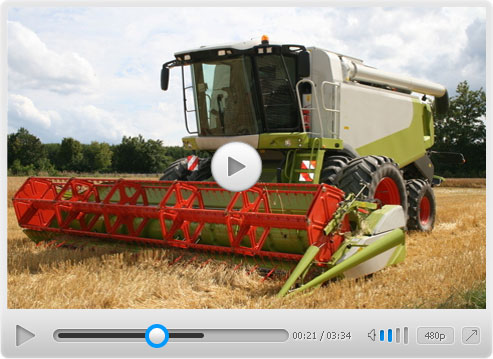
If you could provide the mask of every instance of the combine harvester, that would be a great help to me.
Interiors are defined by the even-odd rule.
[[[185,121],[190,136],[183,138],[184,148],[213,152],[225,143],[244,142],[257,149],[263,165],[260,181],[250,189],[240,192],[229,192],[211,181],[210,159],[191,156],[174,162],[165,172],[160,181],[30,177],[19,190],[13,200],[19,223],[34,241],[61,241],[68,236],[76,236],[84,240],[105,239],[210,252],[222,255],[256,259],[271,274],[279,263],[291,263],[292,272],[278,296],[315,287],[332,278],[364,276],[401,261],[405,258],[405,229],[431,231],[435,218],[435,200],[432,188],[434,169],[428,153],[435,139],[430,94],[438,113],[447,112],[449,95],[441,85],[383,71],[367,66],[360,60],[315,47],[273,44],[264,36],[262,41],[207,47],[176,53],[175,60],[163,64],[160,87],[167,91],[170,68],[181,67]],[[186,87],[185,69],[190,69],[192,85]],[[190,127],[188,118],[193,113],[197,124]]]

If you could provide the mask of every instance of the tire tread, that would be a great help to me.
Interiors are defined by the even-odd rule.
[[[414,179],[406,181],[406,186],[408,193],[408,216],[409,214],[407,225],[408,229],[413,230],[430,231],[433,229],[436,217],[436,203],[434,193],[432,187],[427,181],[420,179]],[[432,216],[431,224],[425,228],[420,222],[419,203],[421,199],[426,193],[428,191],[428,198],[431,203],[431,218]]]
[[[401,200],[401,204],[404,208],[404,212],[407,213],[407,193],[405,183],[402,172],[397,165],[391,158],[384,156],[370,155],[351,160],[348,164],[338,175],[336,181],[338,187],[347,193],[351,193],[358,194],[361,190],[363,186],[366,186],[362,193],[362,197],[366,199],[372,199],[378,184],[381,178],[390,176],[394,181],[399,189]]]

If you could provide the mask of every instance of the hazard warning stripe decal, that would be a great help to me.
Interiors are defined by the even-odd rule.
[[[303,160],[301,163],[301,169],[315,169],[316,167],[316,160],[308,161],[310,160]]]
[[[308,170],[312,170],[316,168],[316,162],[318,161],[312,160],[313,161],[306,160],[302,160],[301,163],[301,169]],[[301,172],[299,177],[299,181],[302,182],[312,182],[314,178],[314,173]]]
[[[312,173],[300,173],[299,180],[301,182],[312,182],[314,177],[314,174]]]
[[[198,156],[193,155],[187,157],[187,168],[189,171],[193,171],[198,170],[198,166],[199,160]]]

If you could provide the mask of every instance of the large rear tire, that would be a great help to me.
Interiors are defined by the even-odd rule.
[[[208,179],[212,176],[210,164],[211,164],[211,158],[199,158],[197,169],[193,171],[188,170],[188,157],[185,157],[174,162],[166,169],[160,179],[162,181],[172,181],[176,180],[183,181],[204,181]]]
[[[388,204],[395,205],[401,205],[407,214],[408,202],[405,182],[401,171],[396,163],[390,158],[383,156],[365,156],[350,161],[347,166],[343,168],[338,175],[336,180],[337,186],[345,192],[357,194],[366,186],[361,193],[361,197],[367,199],[376,199],[384,205]]]
[[[434,193],[432,187],[427,181],[420,179],[414,179],[407,181],[406,185],[408,192],[408,216],[409,216],[407,224],[408,229],[412,230],[427,231],[431,231],[434,226],[436,215],[436,203]]]
[[[351,158],[343,155],[332,155],[324,159],[323,167],[321,173],[320,178],[320,182],[335,186],[337,185],[336,180],[337,176],[341,171],[342,169],[346,167],[351,160]]]

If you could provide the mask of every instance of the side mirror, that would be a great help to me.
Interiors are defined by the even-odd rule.
[[[467,161],[462,153],[454,152],[448,152],[430,151],[430,156],[432,161],[452,165],[463,165]]]
[[[297,72],[299,77],[306,77],[310,76],[310,55],[308,51],[301,51],[298,55],[297,68]]]
[[[443,116],[447,114],[449,107],[449,98],[447,90],[444,95],[441,97],[435,98],[435,104],[436,112],[438,115]]]
[[[166,65],[163,65],[161,72],[161,88],[164,92],[165,91],[168,89],[169,81],[169,69]]]

